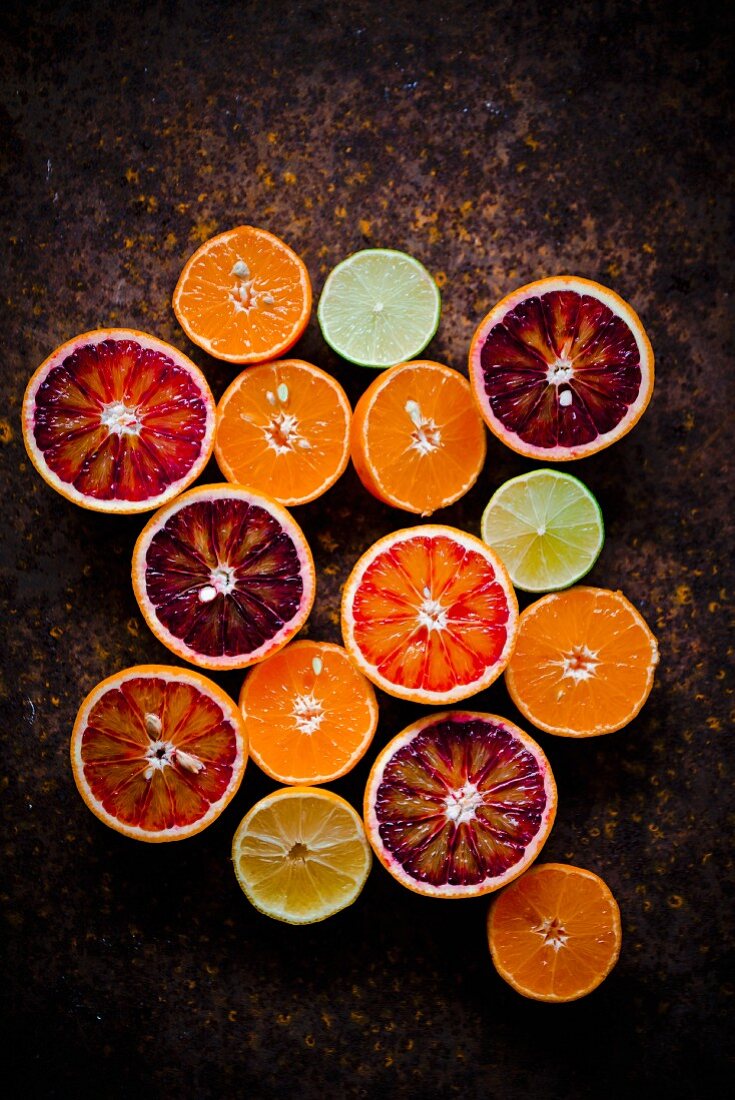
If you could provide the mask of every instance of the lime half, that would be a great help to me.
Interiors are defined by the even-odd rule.
[[[481,524],[482,539],[500,555],[516,588],[529,592],[546,592],[568,587],[585,575],[596,561],[604,543],[604,530],[601,510],[594,496],[582,482],[568,474],[549,469],[540,469],[509,479],[494,493],[483,514]]]
[[[354,253],[336,266],[326,280],[318,306],[318,319],[324,339],[342,358],[358,365],[382,369],[414,358],[427,346],[437,329],[441,311],[441,297],[436,283],[420,262],[403,252],[387,249],[368,249]]]

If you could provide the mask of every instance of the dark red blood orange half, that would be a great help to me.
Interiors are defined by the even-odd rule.
[[[204,375],[183,353],[146,333],[125,329],[105,329],[85,333],[62,345],[35,371],[26,390],[23,406],[23,436],[30,459],[46,482],[68,499],[88,509],[105,512],[132,513],[155,509],[178,494],[200,474],[212,453],[216,406]]]
[[[373,765],[365,791],[364,814],[368,837],[379,860],[401,884],[423,895],[448,898],[471,897],[493,892],[521,874],[537,857],[554,822],[557,800],[556,786],[548,760],[536,742],[508,720],[486,713],[451,711],[421,719],[403,731],[384,748]]]
[[[475,398],[490,430],[513,450],[532,458],[560,461],[582,458],[610,445],[631,430],[646,408],[654,385],[654,358],[651,345],[636,312],[614,292],[592,281],[573,276],[557,276],[526,285],[504,298],[483,320],[473,336],[469,359],[469,373]]]
[[[222,484],[196,487],[158,511],[145,526],[134,547],[132,577],[135,594],[147,623],[159,640],[179,657],[209,669],[245,668],[275,653],[294,637],[309,615],[315,595],[315,570],[310,550],[302,531],[285,508],[273,500],[241,486]]]

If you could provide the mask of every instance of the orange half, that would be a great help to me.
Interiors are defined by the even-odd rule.
[[[451,527],[430,524],[394,532],[379,540],[359,559],[345,585],[342,604],[342,629],[345,646],[360,670],[380,688],[397,697],[425,703],[445,704],[464,699],[487,687],[500,675],[510,658],[516,634],[518,609],[514,590],[501,560],[481,540]]]
[[[473,401],[469,382],[458,372],[436,362],[421,360],[400,364],[384,372],[369,386],[357,404],[351,432],[352,461],[365,488],[383,502],[410,512],[427,516],[459,499],[476,481],[485,460],[486,446],[484,424]]]
[[[183,268],[173,295],[173,308],[178,321],[191,340],[216,358],[241,364],[265,361],[284,354],[296,343],[309,321],[312,298],[310,278],[304,263],[292,249],[272,233],[252,226],[241,226],[210,238],[192,255]]]
[[[337,481],[348,463],[351,409],[344,390],[334,378],[319,368],[302,360],[288,359],[254,366],[241,373],[225,392],[218,405],[215,450],[219,468],[228,481],[265,493],[287,506],[303,504],[317,498]]]

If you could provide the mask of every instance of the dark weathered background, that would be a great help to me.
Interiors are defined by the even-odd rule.
[[[3,915],[8,1021],[1,1034],[26,1083],[16,1095],[49,1097],[398,1096],[489,1098],[707,1095],[724,1072],[733,989],[723,964],[732,941],[731,744],[727,622],[732,542],[726,535],[732,392],[732,249],[727,240],[732,131],[724,96],[732,37],[724,3],[361,2],[79,3],[18,5],[2,16],[3,142],[2,180],[3,368],[1,375],[4,543]],[[628,729],[596,742],[574,743],[539,735],[559,778],[559,814],[543,857],[579,863],[604,875],[620,901],[624,927],[623,957],[610,979],[588,1000],[562,1007],[526,1003],[494,974],[484,940],[486,901],[438,903],[412,896],[376,867],[358,904],[325,924],[298,930],[261,918],[240,893],[229,862],[230,837],[245,810],[273,785],[251,764],[235,802],[214,826],[189,842],[157,848],[123,839],[96,821],[77,796],[68,765],[69,730],[84,692],[114,670],[142,661],[174,661],[145,629],[128,582],[131,548],[143,519],[104,518],[78,509],[47,489],[26,461],[18,424],[22,393],[32,371],[59,342],[99,325],[145,328],[192,354],[219,395],[234,373],[188,344],[170,309],[170,295],[185,258],[209,236],[243,221],[281,234],[307,261],[317,296],[330,266],[364,245],[394,246],[420,257],[443,288],[444,316],[429,354],[463,370],[473,327],[502,294],[527,280],[568,270],[609,284],[634,304],[648,328],[657,357],[657,385],[649,412],[624,442],[574,467],[602,501],[608,541],[590,580],[625,590],[659,635],[662,661],[650,703]],[[325,498],[296,512],[315,550],[320,588],[309,635],[338,641],[338,592],[354,560],[371,541],[408,520],[371,500],[349,471]],[[531,465],[492,441],[480,484],[441,518],[474,531],[493,487]],[[313,320],[296,352],[334,372],[355,400],[372,376],[330,354]],[[382,698],[378,745],[423,711]],[[373,753],[335,788],[357,805]],[[501,683],[476,699],[477,706],[517,718]],[[236,694],[240,675],[218,679]]]

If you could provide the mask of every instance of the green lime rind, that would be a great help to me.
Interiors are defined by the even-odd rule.
[[[317,317],[324,340],[340,357],[356,365],[377,369],[383,369],[414,358],[421,353],[436,333],[441,315],[441,296],[435,281],[420,262],[406,253],[391,249],[366,249],[354,253],[338,264],[327,277],[318,305]]]
[[[551,469],[538,469],[508,480],[494,493],[483,513],[481,524],[481,537],[501,557],[516,588],[529,593],[556,591],[573,585],[589,572],[598,558],[604,543],[604,523],[600,506],[591,491],[577,477]]]

